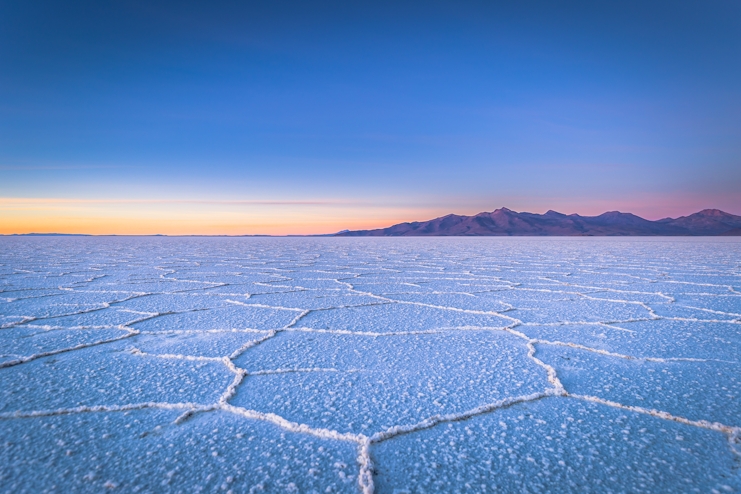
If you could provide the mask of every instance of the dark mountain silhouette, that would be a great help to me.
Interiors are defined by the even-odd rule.
[[[715,209],[707,209],[694,214],[673,219],[667,218],[655,221],[647,220],[633,214],[614,211],[595,216],[567,215],[550,210],[544,214],[520,213],[502,207],[492,212],[484,212],[471,216],[450,214],[439,218],[421,222],[402,223],[381,229],[339,232],[336,236],[696,236],[741,235],[741,217]]]

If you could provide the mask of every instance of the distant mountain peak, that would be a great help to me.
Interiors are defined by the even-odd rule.
[[[632,213],[626,213],[619,211],[609,211],[597,216],[581,216],[577,214],[567,215],[550,210],[543,214],[516,212],[505,207],[501,207],[491,212],[482,212],[472,216],[451,214],[426,221],[401,223],[387,228],[372,230],[342,232],[337,234],[341,236],[660,236],[737,235],[741,228],[741,216],[736,216],[717,209],[706,209],[692,215],[674,219],[668,218],[656,221],[647,220]]]
[[[624,217],[641,218],[631,213],[627,213],[619,211],[615,210],[617,211],[609,211],[601,214],[596,217],[608,217],[615,218]]]
[[[718,209],[705,209],[693,214],[696,215],[714,217],[718,217],[735,216]]]
[[[566,217],[566,215],[562,213],[553,210],[549,210],[543,215],[546,216],[551,216],[562,217]]]

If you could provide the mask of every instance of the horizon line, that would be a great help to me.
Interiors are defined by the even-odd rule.
[[[234,238],[251,237],[326,237],[339,236],[344,233],[365,232],[376,230],[383,230],[398,225],[418,223],[423,223],[450,216],[473,217],[483,214],[490,214],[498,211],[505,210],[517,214],[531,214],[539,216],[543,216],[551,212],[565,216],[578,216],[584,218],[596,218],[605,214],[614,213],[634,216],[648,222],[659,222],[665,220],[674,220],[708,211],[716,211],[733,216],[739,216],[716,208],[705,208],[685,216],[680,216],[676,218],[667,217],[656,220],[649,220],[629,212],[624,212],[617,210],[606,211],[598,215],[592,216],[584,216],[577,213],[566,214],[550,209],[544,213],[532,213],[525,211],[514,211],[504,206],[490,211],[484,211],[471,215],[459,215],[455,213],[450,213],[427,220],[404,221],[383,227],[367,229],[344,229],[327,233],[308,233],[302,234],[298,233],[276,234],[249,233],[231,234],[209,234],[187,233],[176,234],[156,233],[139,234],[135,233],[101,233],[67,232],[46,232],[0,233],[2,237],[25,236],[45,236],[49,237],[58,236],[127,237],[229,237]],[[512,236],[547,236],[551,237],[559,235],[516,234]],[[627,236],[667,236],[652,234],[630,234]],[[685,235],[679,234],[674,236],[699,236],[690,234]],[[463,235],[449,235],[453,236],[465,236]]]

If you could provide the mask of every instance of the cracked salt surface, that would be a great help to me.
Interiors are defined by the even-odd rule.
[[[374,451],[377,463],[376,488],[383,492],[644,492],[707,492],[713,489],[724,491],[741,489],[741,483],[734,472],[738,466],[728,454],[724,438],[716,433],[647,416],[627,413],[607,406],[561,398],[547,398],[536,402],[517,405],[462,422],[454,422],[414,434],[399,436],[378,445]]]
[[[522,238],[318,239],[125,238],[1,238],[0,252],[0,492],[22,492],[119,490],[123,492],[467,492],[471,491],[560,492],[741,492],[741,244],[735,239],[539,239]]]
[[[4,476],[2,489],[8,492],[40,492],[56,490],[66,492],[102,492],[108,490],[127,492],[357,492],[356,450],[353,444],[317,438],[311,435],[287,433],[276,425],[262,421],[248,420],[236,415],[217,412],[199,415],[181,424],[174,425],[177,413],[155,410],[138,410],[126,412],[68,415],[34,419],[35,427],[29,428],[26,421],[14,421],[4,425],[8,437],[2,446],[0,471]],[[29,476],[30,469],[39,474]],[[57,473],[44,476],[49,471]]]
[[[555,368],[565,388],[574,393],[596,396],[625,404],[658,409],[693,420],[705,420],[741,427],[741,363],[731,363],[707,361],[672,361],[658,362],[610,357],[583,350],[560,346],[543,346],[537,354],[541,359]]]
[[[273,412],[294,421],[345,432],[369,434],[385,430],[395,425],[412,425],[435,414],[459,413],[506,397],[533,393],[545,390],[546,372],[528,359],[525,342],[513,335],[503,332],[481,331],[451,332],[445,331],[438,334],[402,334],[377,337],[306,333],[285,332],[261,345],[259,352],[246,353],[235,361],[238,366],[248,370],[248,376],[231,402],[236,405],[265,412]],[[251,369],[286,370],[282,373],[250,376]]]
[[[230,304],[226,307],[217,307],[207,310],[189,310],[182,312],[166,314],[134,324],[134,328],[143,332],[161,331],[175,328],[182,329],[208,330],[219,329],[269,329],[282,327],[289,323],[296,316],[293,312],[274,308],[237,306]]]

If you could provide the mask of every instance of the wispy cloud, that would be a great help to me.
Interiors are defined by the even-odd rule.
[[[71,205],[82,204],[176,204],[215,205],[262,205],[277,206],[308,205],[327,206],[335,205],[339,206],[358,205],[364,205],[362,201],[340,200],[225,200],[203,199],[140,199],[118,198],[110,199],[88,198],[24,198],[0,197],[0,204],[4,205],[53,204],[67,204]]]

